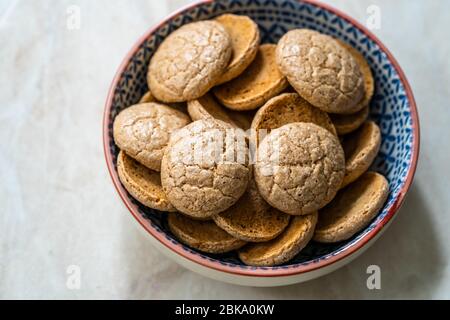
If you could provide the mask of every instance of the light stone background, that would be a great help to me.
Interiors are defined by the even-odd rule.
[[[109,85],[122,59],[138,37],[170,12],[187,3],[182,0],[155,1],[95,0],[50,1],[0,0],[0,298],[125,299],[176,299],[269,298],[282,299],[307,298],[450,298],[450,218],[449,121],[450,45],[448,40],[450,1],[327,0],[365,24],[367,17],[366,9],[371,3],[381,7],[381,29],[374,31],[393,53],[403,68],[413,88],[419,108],[422,133],[420,162],[414,184],[400,213],[389,229],[377,243],[351,264],[329,275],[307,283],[278,288],[249,288],[230,285],[208,279],[184,269],[155,250],[144,235],[138,232],[115,191],[106,168],[102,147],[102,112]],[[366,286],[366,268],[372,264],[380,265],[382,273],[382,289],[369,291]],[[81,8],[81,29],[72,31],[66,29],[67,9],[73,3]],[[81,289],[72,291],[66,287],[68,265],[78,265],[81,269]]]

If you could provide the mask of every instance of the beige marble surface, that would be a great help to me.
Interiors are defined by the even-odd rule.
[[[278,288],[249,288],[233,286],[208,279],[183,269],[156,251],[144,236],[137,232],[126,210],[115,191],[108,175],[102,151],[101,126],[103,106],[111,80],[121,60],[136,39],[152,25],[188,1],[110,0],[33,1],[19,0],[0,0],[0,298],[56,298],[71,299],[128,298],[141,299],[156,298],[205,299],[238,298],[450,298],[450,225],[449,120],[450,46],[448,40],[450,2],[446,0],[426,1],[351,0],[327,1],[365,23],[367,17],[366,8],[373,3],[381,8],[381,29],[374,31],[392,51],[404,69],[414,90],[419,107],[422,130],[421,158],[414,185],[398,217],[380,240],[356,261],[334,273],[308,283]],[[368,290],[366,286],[366,267],[372,264],[380,265],[382,273],[382,290]],[[78,265],[81,270],[81,287],[77,290],[70,290],[66,285],[68,265]],[[81,21],[80,30],[67,30],[67,11],[71,4],[80,7]]]

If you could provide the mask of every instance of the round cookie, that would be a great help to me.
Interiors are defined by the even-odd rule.
[[[342,182],[341,188],[346,186],[355,180],[365,172],[367,171],[378,153],[381,143],[381,133],[379,127],[372,121],[367,121],[356,131],[344,137],[342,145],[344,150],[346,162],[344,178]]]
[[[261,194],[267,202],[276,208],[288,214],[297,215],[309,214],[323,207],[334,197],[342,182],[345,170],[344,153],[337,137],[325,129],[312,123],[290,123],[271,131],[259,144],[254,172],[256,183]]]
[[[164,150],[168,143],[171,133],[185,126],[190,122],[190,118],[185,114],[170,107],[159,103],[152,102],[130,106],[119,113],[114,120],[113,129],[114,140],[118,147],[140,163],[153,170],[159,171]]]
[[[251,242],[262,242],[270,240],[276,237],[285,229],[289,222],[290,216],[281,212],[276,209],[271,207],[260,195],[254,180],[250,180],[246,193],[230,208],[225,211],[214,216],[213,219],[219,227],[238,239]]]
[[[271,99],[267,102],[258,110],[253,119],[251,127],[252,129],[257,131],[262,129],[266,129],[269,132],[286,124],[296,122],[302,122],[313,123],[326,129],[334,135],[337,135],[334,126],[329,117],[328,114],[313,106],[296,93],[285,93]]]
[[[162,103],[156,99],[152,94],[150,91],[147,91],[141,98],[138,103],[139,104],[153,102]],[[181,103],[177,102],[179,103],[168,103],[167,105],[173,108],[186,114],[187,114],[187,112],[186,103]]]
[[[357,104],[361,105],[361,109],[364,106],[368,106],[372,97],[374,93],[374,79],[372,74],[371,69],[367,61],[361,53],[357,49],[350,45],[340,40],[336,39],[340,45],[346,49],[353,57],[356,61],[359,66],[361,72],[364,80],[364,94],[362,100]]]
[[[380,174],[373,172],[367,172],[353,183],[338,193],[335,199],[319,212],[319,219],[314,236],[314,240],[323,243],[332,243],[342,241],[348,239],[368,225],[373,218],[377,215],[388,197],[389,189],[388,183],[385,177]]]
[[[171,205],[166,196],[161,185],[160,173],[149,169],[128,156],[124,151],[120,151],[117,161],[117,169],[119,178],[126,190],[138,201],[148,207],[161,211],[166,211],[173,212],[177,210]]]
[[[191,219],[181,214],[175,213],[170,213],[168,216],[168,225],[171,231],[180,241],[189,246],[203,252],[218,254],[228,252],[239,248],[246,244],[246,242],[233,237],[218,227],[216,225],[213,221],[200,221]]]
[[[214,96],[207,92],[205,95],[195,100],[192,100],[187,103],[187,109],[190,116],[193,121],[204,119],[216,119],[221,120],[230,124],[236,127],[238,126],[235,123],[220,104],[215,100]]]
[[[161,177],[164,190],[168,196],[169,200],[179,211],[196,218],[208,218],[231,207],[242,195],[246,190],[251,172],[249,165],[247,144],[242,130],[237,130],[230,125],[218,120],[208,119],[193,122],[172,136],[170,143],[164,154],[161,167]],[[238,131],[242,132],[241,137]]]
[[[228,108],[239,111],[256,109],[265,103],[269,99],[282,91],[287,87],[288,83],[286,79],[278,69],[275,60],[275,50],[276,46],[273,44],[264,44],[260,46],[255,58],[248,68],[237,78],[213,89],[213,92],[220,102]]]
[[[152,95],[150,91],[147,91],[141,98],[138,103],[139,104],[153,102],[158,102],[154,96]]]
[[[276,60],[280,70],[287,78],[289,82],[300,95],[310,103],[326,112],[335,113],[354,113],[364,106],[359,104],[364,94],[364,81],[358,64],[351,54],[345,49],[333,38],[315,31],[306,29],[296,29],[288,32],[279,40],[276,50]]]
[[[255,266],[270,266],[279,265],[288,261],[295,257],[309,242],[312,238],[317,221],[317,212],[307,215],[293,217],[289,225],[281,235],[274,239],[267,242],[251,244],[247,245],[238,251],[239,257],[245,264]]]
[[[230,117],[238,127],[244,130],[246,130],[250,129],[252,120],[253,120],[255,114],[254,110],[249,110],[251,111],[228,111],[228,114]]]
[[[254,59],[258,50],[260,39],[260,35],[258,26],[253,20],[246,16],[230,14],[224,14],[214,19],[223,26],[230,36],[232,44],[232,58],[227,68],[218,80],[217,84],[221,84],[239,76],[250,64]]]
[[[195,100],[192,100],[187,103],[187,109],[190,116],[193,121],[211,118],[220,120],[230,124],[235,127],[240,128],[246,130],[250,128],[253,117],[252,111],[248,111],[240,112],[235,111],[227,110],[218,103],[213,95],[207,92],[205,95]]]
[[[230,38],[224,27],[220,23],[213,21],[201,21],[186,24],[170,34],[161,44],[151,59],[147,76],[148,85],[155,98],[164,102],[181,102],[195,99],[205,94],[216,82],[227,68],[232,52],[232,47]]]
[[[359,111],[353,114],[329,114],[331,120],[336,130],[338,135],[344,135],[354,131],[360,127],[364,122],[367,118],[369,114],[369,106],[367,105]]]

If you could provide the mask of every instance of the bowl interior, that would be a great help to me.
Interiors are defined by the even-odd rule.
[[[219,255],[211,255],[200,253],[181,244],[174,238],[167,227],[165,214],[148,208],[140,204],[128,195],[129,206],[149,222],[150,228],[187,253],[200,259],[230,267],[253,270],[270,270],[288,268],[295,268],[328,259],[355,245],[385,219],[390,207],[394,204],[405,182],[407,175],[411,168],[413,139],[413,126],[409,100],[405,92],[405,88],[394,66],[382,49],[359,29],[346,20],[326,9],[313,4],[290,0],[281,1],[255,0],[231,0],[218,2],[207,2],[185,9],[157,27],[132,55],[119,77],[113,92],[107,123],[107,142],[114,169],[116,168],[116,157],[119,151],[112,138],[112,124],[115,116],[123,109],[136,103],[147,90],[146,75],[148,63],[155,50],[167,35],[182,25],[194,21],[208,19],[226,12],[248,15],[259,25],[263,43],[275,43],[287,31],[294,28],[310,28],[340,39],[354,46],[365,56],[371,67],[376,85],[374,97],[371,103],[370,117],[380,126],[382,134],[381,148],[372,168],[386,176],[390,184],[390,195],[383,209],[369,226],[350,239],[336,244],[321,244],[312,242],[299,254],[294,259],[282,266],[267,268],[250,267],[243,265],[234,253]]]

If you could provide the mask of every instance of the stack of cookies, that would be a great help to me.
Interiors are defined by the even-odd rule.
[[[179,28],[165,39],[151,59],[147,77],[149,90],[138,103],[123,110],[114,121],[114,139],[120,149],[117,164],[120,181],[131,195],[145,206],[167,213],[170,230],[180,241],[200,251],[217,254],[237,250],[240,258],[246,265],[271,266],[287,262],[300,252],[310,241],[329,243],[346,240],[368,225],[382,207],[388,195],[388,182],[381,174],[367,171],[378,153],[381,141],[380,130],[374,122],[368,121],[369,103],[374,91],[374,81],[370,68],[362,55],[348,44],[312,30],[297,29],[287,32],[277,44],[260,44],[259,28],[249,17],[226,14],[212,20],[190,23]]]

